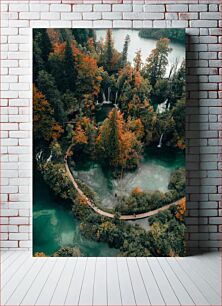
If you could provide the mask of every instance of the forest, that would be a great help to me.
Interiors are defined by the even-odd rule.
[[[109,208],[103,207],[98,194],[83,180],[74,176],[75,181],[82,193],[80,194],[70,179],[65,164],[74,169],[72,175],[81,160],[99,164],[105,173],[109,173],[113,180],[120,180],[129,173],[133,175],[140,167],[146,151],[154,147],[168,150],[177,154],[185,155],[185,61],[180,64],[176,61],[167,71],[169,62],[168,58],[171,51],[170,38],[183,39],[182,34],[175,29],[171,34],[163,30],[153,36],[144,30],[139,31],[138,35],[158,38],[156,45],[144,62],[139,48],[132,63],[127,60],[130,46],[130,36],[126,34],[121,53],[115,48],[112,29],[107,29],[105,39],[97,39],[97,31],[90,29],[34,29],[33,34],[33,118],[34,170],[39,172],[54,194],[60,198],[72,210],[74,218],[80,219],[80,229],[83,236],[99,242],[106,242],[110,246],[119,250],[119,256],[185,256],[185,226],[184,222],[185,206],[185,170],[182,166],[171,172],[167,192],[156,190],[152,191],[142,190],[140,186],[133,188],[129,194],[115,193],[113,206]],[[159,208],[179,200],[179,205],[173,205],[168,209],[148,219],[149,231],[139,225],[126,222],[120,219],[122,215],[135,215]],[[50,256],[86,256],[76,246],[68,245],[56,251]],[[96,213],[87,203],[88,198],[96,207],[113,214],[113,219]],[[34,256],[45,256],[44,252],[38,252]]]

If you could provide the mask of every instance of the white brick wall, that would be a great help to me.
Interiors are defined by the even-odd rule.
[[[101,28],[154,27],[187,27],[187,43],[187,159],[188,181],[187,185],[188,213],[187,219],[188,229],[188,246],[195,251],[197,248],[214,250],[221,246],[221,215],[220,211],[221,187],[221,168],[219,142],[219,134],[221,119],[221,57],[221,32],[220,28],[221,10],[220,0],[93,0],[44,0],[21,0],[19,4],[12,1],[1,1],[1,82],[1,171],[1,248],[31,248],[31,146],[31,124],[30,120],[31,106],[31,27],[82,27],[86,28],[95,27]]]

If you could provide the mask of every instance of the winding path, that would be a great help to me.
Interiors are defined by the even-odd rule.
[[[72,174],[68,165],[67,159],[71,150],[73,146],[73,144],[72,143],[68,148],[65,155],[64,160],[66,170],[69,177],[74,187],[77,191],[80,196],[84,197],[87,203],[94,211],[100,215],[110,218],[114,218],[115,215],[102,210],[95,205],[83,192],[79,187]],[[134,220],[141,219],[155,215],[162,211],[164,211],[168,209],[172,206],[174,205],[178,205],[179,203],[183,198],[180,199],[172,203],[166,205],[154,210],[147,212],[138,214],[128,215],[121,215],[120,218],[122,220]]]

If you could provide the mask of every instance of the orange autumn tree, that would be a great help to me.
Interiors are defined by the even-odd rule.
[[[179,202],[177,206],[177,211],[175,217],[181,221],[185,220],[184,219],[184,217],[186,210],[186,199],[184,196]]]
[[[47,257],[45,253],[43,252],[36,252],[34,255],[34,257]]]
[[[74,130],[73,137],[73,139],[72,139],[76,149],[77,149],[81,148],[82,152],[89,155],[93,158],[95,151],[95,142],[97,131],[97,129],[93,121],[89,118],[85,116],[84,116],[77,121],[76,126]]]
[[[82,53],[77,56],[77,69],[78,73],[77,80],[77,86],[76,90],[79,97],[84,97],[87,93],[87,95],[91,94],[92,98],[97,97],[100,91],[100,86],[102,79],[101,75],[103,71],[103,67],[98,67],[96,59],[88,55]]]
[[[101,159],[109,165],[113,169],[135,168],[140,160],[140,156],[142,145],[139,139],[138,134],[130,129],[130,125],[124,120],[123,115],[120,111],[115,108],[109,113],[109,117],[105,120],[100,128],[98,137],[97,138],[97,149]]]
[[[76,97],[81,100],[87,95],[90,95],[92,100],[97,96],[100,91],[100,84],[102,80],[101,75],[103,71],[103,67],[98,67],[96,59],[79,48],[78,43],[74,40],[70,42],[71,53],[69,52],[73,58],[73,62],[75,73],[75,80],[76,84],[75,93]],[[50,59],[52,68],[55,66],[54,62],[59,63],[62,68],[65,64],[65,60],[67,62],[66,56],[66,52],[68,43],[64,42],[63,43],[57,42],[53,45],[54,49],[49,58]],[[62,71],[60,71],[61,76],[62,75]],[[68,68],[66,65],[66,71]]]
[[[85,133],[85,132],[82,127],[80,122],[78,122],[76,128],[74,132],[73,140],[74,144],[78,144],[80,145],[87,144],[88,140],[88,138]]]
[[[42,139],[46,141],[49,141],[53,139],[57,139],[61,136],[64,131],[62,127],[55,121],[54,116],[54,112],[48,101],[46,99],[44,95],[39,91],[35,85],[33,87],[33,122],[34,134],[36,139]]]

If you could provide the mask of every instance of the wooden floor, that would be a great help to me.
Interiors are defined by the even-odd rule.
[[[220,253],[213,253],[183,258],[34,258],[27,252],[15,251],[17,252],[1,252],[1,300],[0,305],[221,305],[221,298]]]

